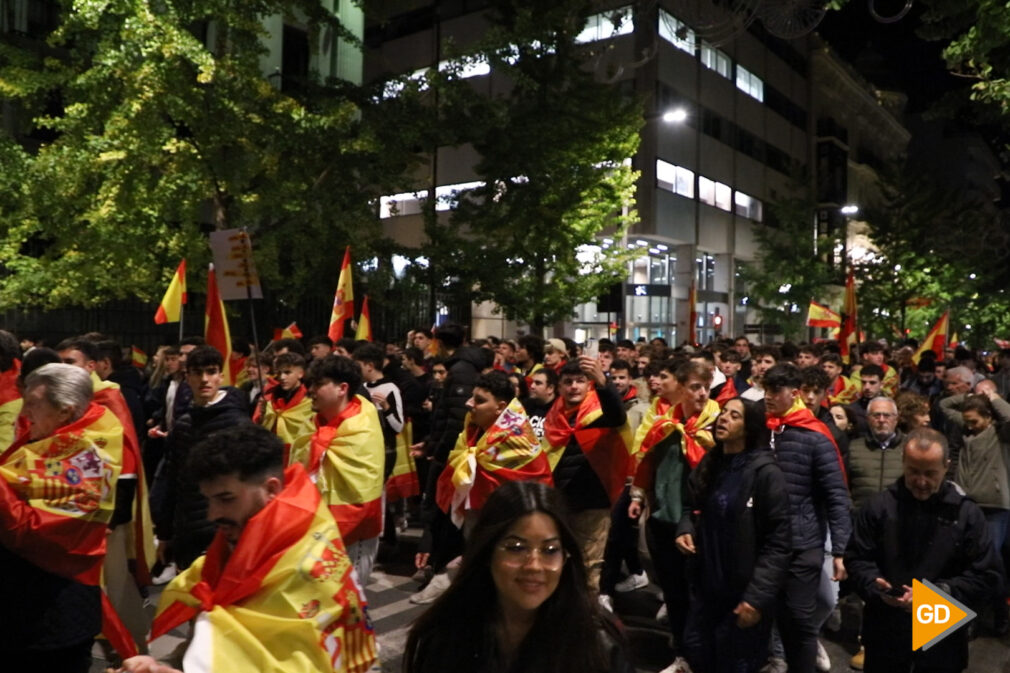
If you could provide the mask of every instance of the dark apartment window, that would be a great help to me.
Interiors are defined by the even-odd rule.
[[[308,31],[289,25],[285,25],[283,31],[282,54],[282,79],[281,90],[287,93],[293,92],[302,88],[306,82],[309,71],[310,53]]]

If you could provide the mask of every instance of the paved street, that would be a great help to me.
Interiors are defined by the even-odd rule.
[[[413,571],[411,560],[421,531],[411,527],[401,538],[400,547],[392,557],[379,564],[366,589],[370,606],[370,615],[377,633],[380,647],[382,673],[399,673],[406,636],[412,622],[426,608],[409,603],[408,598],[418,587],[410,578]],[[637,669],[641,673],[656,673],[671,662],[667,630],[657,624],[654,618],[660,604],[658,588],[651,585],[638,591],[616,595],[615,609],[625,626]],[[970,673],[1010,673],[1010,638],[999,639],[983,635],[972,641]],[[832,660],[832,673],[847,673],[851,671],[848,662],[856,647],[854,619],[851,610],[847,608],[843,613],[843,628],[838,634],[827,634],[822,641]],[[158,640],[152,647],[154,656],[162,656],[183,642],[185,633],[180,629]],[[104,673],[104,661],[97,656],[91,673]]]

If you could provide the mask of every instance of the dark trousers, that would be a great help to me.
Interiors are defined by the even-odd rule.
[[[91,652],[94,640],[90,638],[84,642],[71,646],[53,650],[5,650],[2,655],[4,661],[3,670],[15,672],[28,671],[44,671],[48,673],[89,673],[92,661]]]
[[[790,673],[814,673],[817,647],[817,637],[820,625],[816,623],[817,594],[824,557],[823,547],[794,552],[785,585],[780,595],[776,612],[777,621]]]
[[[769,639],[772,621],[770,615],[764,617],[753,627],[742,629],[736,625],[737,616],[731,612],[739,601],[718,605],[711,599],[695,594],[692,599],[684,635],[684,654],[694,672],[701,673],[754,673],[766,665]]]
[[[650,517],[646,525],[646,541],[652,559],[657,580],[662,590],[670,621],[670,628],[675,640],[675,651],[679,652],[684,640],[684,631],[689,603],[689,598],[685,558],[677,549],[675,544],[676,532],[676,525]]]
[[[600,583],[600,591],[604,594],[613,594],[615,585],[620,579],[622,561],[626,564],[630,574],[637,574],[643,571],[638,551],[638,521],[629,517],[627,513],[630,502],[630,489],[626,486],[615,503],[611,513],[611,522],[604,554],[604,562]]]

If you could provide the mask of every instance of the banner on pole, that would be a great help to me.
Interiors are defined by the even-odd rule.
[[[253,259],[251,241],[247,232],[241,228],[210,232],[210,244],[214,261],[219,291],[222,300],[237,300],[250,298],[263,299],[262,290]]]

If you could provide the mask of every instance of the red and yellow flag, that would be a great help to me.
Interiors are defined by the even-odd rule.
[[[404,424],[403,429],[396,435],[396,460],[392,471],[385,485],[386,499],[387,503],[391,503],[413,496],[420,495],[420,486],[414,457],[410,455],[409,447],[413,444],[413,430],[412,421],[408,418]]]
[[[697,343],[697,322],[698,318],[697,309],[697,294],[696,285],[693,281],[689,289],[688,303],[689,305],[689,318],[688,341],[692,346]]]
[[[186,277],[186,261],[184,258],[180,263],[157,310],[154,320],[155,324],[161,324],[180,321],[183,305],[187,303]]]
[[[851,352],[857,342],[858,335],[857,326],[857,307],[854,274],[850,269],[846,279],[845,294],[841,319],[842,323],[838,338],[840,354],[844,363],[851,363]]]
[[[339,527],[345,545],[375,537],[381,533],[383,520],[381,501],[384,474],[385,444],[377,411],[373,404],[360,396],[355,396],[335,418],[329,419],[311,435],[298,438],[291,448],[289,463],[302,463],[315,482]]]
[[[960,343],[958,333],[955,330],[951,335],[947,347],[951,349],[956,349]]]
[[[365,295],[364,297],[356,331],[355,338],[357,340],[373,341],[372,331],[368,301],[368,295]]]
[[[946,344],[947,335],[949,328],[949,311],[947,311],[940,318],[930,331],[918,349],[912,356],[913,361],[918,364],[923,354],[927,351],[931,350],[937,355],[937,360],[942,361],[944,357],[944,351]]]
[[[471,423],[470,413],[464,421],[464,429],[459,435],[437,484],[436,502],[457,527],[463,528],[465,510],[479,510],[493,491],[509,481],[537,481],[553,486],[551,466],[537,438],[521,403],[514,397],[487,432]]]
[[[148,361],[148,356],[143,350],[135,346],[131,346],[131,361],[134,366],[143,369],[146,365]]]
[[[294,321],[284,328],[275,328],[273,335],[273,341],[289,338],[296,339],[302,339],[303,334]]]
[[[806,323],[807,327],[816,327],[835,328],[841,325],[841,315],[828,307],[811,300],[809,305]]]
[[[345,321],[354,317],[354,305],[350,248],[349,244],[346,248],[340,272],[331,315],[328,333],[329,338],[335,342],[343,337],[344,325]]]
[[[223,302],[220,295],[215,274],[214,265],[210,264],[209,268],[207,286],[205,329],[205,337],[207,344],[214,347],[221,353],[223,360],[223,385],[232,385],[233,381],[231,370],[231,338]]]
[[[376,660],[375,634],[367,615],[367,599],[357,582],[341,536],[320,495],[299,464],[284,471],[284,489],[249,520],[233,550],[219,530],[207,552],[164,590],[152,628],[152,640],[192,620],[193,637],[186,651],[183,665],[187,673],[216,673],[222,671],[240,671],[365,673]]]
[[[286,400],[280,393],[280,384],[268,387],[264,395],[264,405],[261,412],[258,405],[252,421],[275,433],[284,443],[286,460],[291,446],[299,437],[310,436],[315,432],[315,413],[312,409],[312,400],[308,395],[305,386],[301,385],[291,398]]]

